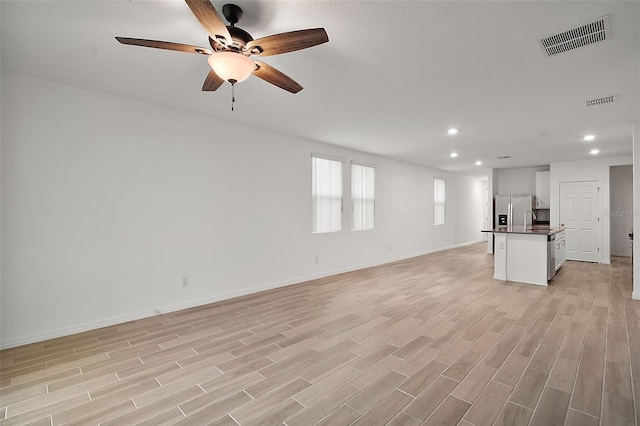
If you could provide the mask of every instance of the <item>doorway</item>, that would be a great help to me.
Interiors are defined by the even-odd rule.
[[[566,254],[566,259],[593,262],[600,262],[600,219],[598,214],[600,202],[599,197],[599,185],[597,181],[583,181],[579,182],[560,182],[560,203],[559,210],[560,224],[565,226]]]
[[[608,212],[610,217],[610,234],[611,256],[627,257],[631,257],[631,244],[629,238],[629,234],[633,232],[633,165],[610,166],[610,211]]]

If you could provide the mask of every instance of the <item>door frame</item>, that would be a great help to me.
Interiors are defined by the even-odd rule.
[[[596,225],[598,233],[596,242],[597,250],[596,263],[602,263],[602,222],[602,201],[601,190],[602,188],[600,179],[581,179],[583,180],[567,181],[560,181],[558,184],[558,223],[561,227],[563,222],[562,217],[562,193],[561,189],[563,184],[574,184],[586,182],[594,182],[597,186],[597,223]],[[570,261],[575,259],[566,259]],[[579,262],[584,260],[575,260]]]

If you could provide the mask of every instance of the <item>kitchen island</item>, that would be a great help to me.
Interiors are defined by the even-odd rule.
[[[485,232],[492,232],[494,236],[494,279],[505,280],[546,286],[564,261],[564,227],[535,226],[531,227],[523,226],[514,226],[510,227],[499,227]]]

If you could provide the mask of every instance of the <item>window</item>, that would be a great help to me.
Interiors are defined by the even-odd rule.
[[[336,232],[341,230],[342,212],[342,162],[320,157],[314,155],[312,158],[312,195],[313,223],[312,232],[317,233]]]
[[[445,223],[446,210],[445,195],[445,180],[436,178],[434,178],[434,225],[444,225]]]
[[[375,210],[375,168],[356,164],[352,164],[351,168],[352,196],[352,230],[369,230],[374,228]]]

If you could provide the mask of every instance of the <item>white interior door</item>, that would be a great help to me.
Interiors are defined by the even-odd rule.
[[[593,262],[599,262],[600,232],[599,213],[599,187],[597,181],[586,181],[582,182],[560,182],[560,224],[564,224],[565,228],[566,252],[566,259]]]

